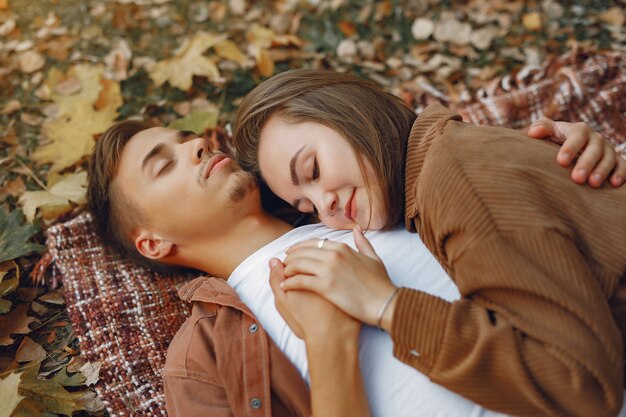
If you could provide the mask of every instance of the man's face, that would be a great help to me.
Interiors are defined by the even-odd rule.
[[[126,145],[122,153],[117,175],[113,181],[114,192],[120,193],[138,210],[144,221],[142,226],[177,244],[196,239],[205,239],[209,233],[217,236],[247,213],[260,207],[258,192],[254,178],[242,170],[228,155],[210,149],[207,141],[191,133],[166,128],[154,127],[137,133]]]

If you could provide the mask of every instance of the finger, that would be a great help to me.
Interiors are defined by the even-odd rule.
[[[363,254],[371,258],[376,260],[380,260],[375,250],[369,241],[365,236],[361,228],[358,225],[353,228],[354,241],[359,253]]]
[[[626,180],[626,159],[620,156],[617,156],[617,161],[613,173],[611,177],[611,184],[616,187],[622,186]]]
[[[314,275],[318,275],[320,271],[323,266],[323,264],[319,259],[307,257],[299,257],[292,260],[285,267],[284,272],[284,276],[288,279],[295,275],[299,274]]]
[[[538,120],[531,124],[527,131],[527,135],[532,138],[541,139],[545,138],[548,136],[553,135],[555,122],[550,119],[544,117]]]
[[[308,275],[297,274],[279,284],[283,291],[302,290],[312,291],[320,295],[324,296],[324,287],[323,280],[318,277],[315,277]]]
[[[591,186],[596,187],[601,186],[611,171],[615,167],[616,163],[616,156],[610,144],[605,143],[605,150],[604,155],[598,164],[593,169],[593,171],[589,177],[588,182]]]
[[[270,286],[272,290],[277,301],[280,299],[284,298],[284,291],[280,288],[280,284],[285,281],[284,272],[284,264],[279,260],[274,258],[269,261],[270,267],[270,275],[269,280]]]
[[[592,131],[586,123],[577,123],[557,122],[555,125],[555,132],[552,134],[561,141],[562,145],[557,156],[557,162],[563,166],[569,166],[572,162],[575,156],[582,152],[586,151],[590,147],[596,147],[603,146],[604,140],[600,135]],[[597,159],[593,164],[597,163]]]
[[[597,163],[603,158],[605,149],[604,144],[596,140],[594,140],[589,142],[589,143],[580,156],[572,172],[572,179],[578,183],[584,183]]]

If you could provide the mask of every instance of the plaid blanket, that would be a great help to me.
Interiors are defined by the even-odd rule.
[[[52,276],[63,281],[68,310],[84,356],[89,361],[102,361],[99,381],[95,387],[112,417],[137,415],[166,416],[160,371],[164,363],[167,346],[189,312],[189,306],[177,299],[177,290],[189,276],[163,276],[134,265],[106,248],[96,234],[92,218],[87,212],[70,221],[50,227],[47,232],[47,249],[53,260]],[[623,143],[626,130],[626,54],[607,53],[592,55],[577,54],[556,58],[543,68],[533,68],[522,70],[479,95],[472,103],[454,108],[468,121],[480,124],[502,125],[517,128],[524,127],[543,115],[560,120],[583,120],[616,144]]]

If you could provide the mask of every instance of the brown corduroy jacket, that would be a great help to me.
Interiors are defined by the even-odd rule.
[[[191,315],[178,332],[169,347],[163,372],[166,407],[170,417],[209,416],[213,417],[254,416],[264,417],[311,416],[308,388],[296,369],[269,337],[249,309],[240,299],[236,292],[222,278],[196,278],[178,291],[181,298],[193,304]]]
[[[431,105],[422,112],[414,124],[408,143],[406,170],[406,227],[420,236],[457,284],[463,299],[451,303],[419,291],[403,289],[399,293],[392,324],[395,355],[440,384],[488,408],[519,416],[616,416],[623,402],[624,342],[626,328],[626,186],[616,189],[607,184],[598,190],[572,183],[569,170],[555,164],[558,147],[546,141],[529,141],[524,134],[510,129],[475,126],[461,122],[459,117],[440,105]]]

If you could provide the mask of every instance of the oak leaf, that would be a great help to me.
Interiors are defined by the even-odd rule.
[[[15,358],[17,362],[24,362],[43,361],[47,356],[46,352],[41,345],[35,342],[30,338],[26,336],[22,341],[16,353]]]
[[[171,85],[187,92],[192,85],[193,75],[205,76],[211,79],[217,79],[220,75],[219,71],[215,63],[209,58],[202,55],[206,50],[225,40],[225,36],[221,35],[215,35],[205,32],[198,32],[189,40],[187,40],[173,58],[168,59],[158,62],[149,73],[151,78],[159,87],[167,81]]]
[[[27,315],[29,308],[29,304],[19,304],[8,313],[0,316],[0,346],[5,346],[10,345],[15,341],[9,336],[12,334],[27,334],[31,331],[28,326],[32,322],[38,321],[37,319]]]
[[[123,103],[119,83],[104,78],[102,66],[78,65],[69,70],[66,79],[74,77],[80,81],[81,89],[74,94],[65,95],[58,91],[52,91],[51,99],[59,105],[57,118],[45,122],[42,128],[44,134],[52,143],[38,148],[32,158],[39,163],[51,163],[50,172],[58,172],[74,164],[91,153],[94,143],[94,135],[101,133],[109,127],[118,116],[117,110]],[[62,82],[59,78],[58,71],[50,72],[48,86],[54,88]]]
[[[13,259],[35,252],[41,252],[43,249],[43,245],[30,242],[28,241],[37,233],[38,228],[31,224],[22,225],[23,221],[23,215],[21,210],[14,210],[7,216],[4,210],[0,206],[0,262],[2,262]]]
[[[75,174],[71,174],[63,177],[59,180],[47,190],[41,191],[28,191],[23,194],[19,201],[23,206],[25,214],[29,222],[32,222],[38,208],[40,210],[44,219],[52,219],[65,212],[71,209],[71,202],[78,204],[84,203],[86,194],[87,173],[83,171]]]
[[[20,374],[12,372],[5,378],[0,380],[0,417],[7,417],[11,416],[18,405],[25,397],[19,394],[18,389],[21,378]]]

